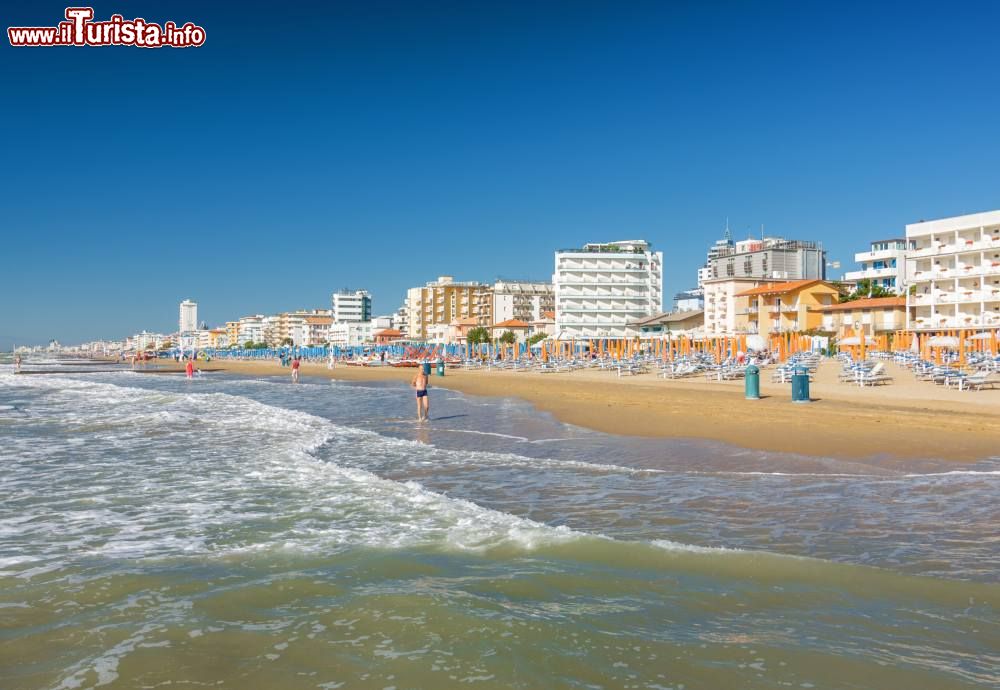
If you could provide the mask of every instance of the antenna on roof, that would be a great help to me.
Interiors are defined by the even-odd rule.
[[[764,238],[764,225],[762,222],[761,227],[761,239],[763,242]]]
[[[727,243],[732,244],[732,237],[729,225],[729,219],[727,215],[726,220],[725,231],[724,235],[724,239]]]

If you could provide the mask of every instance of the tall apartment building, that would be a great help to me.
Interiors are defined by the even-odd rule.
[[[871,242],[869,251],[855,254],[855,262],[860,265],[860,270],[844,273],[844,280],[851,282],[863,280],[870,280],[873,284],[902,294],[907,284],[907,252],[911,244],[906,238],[900,239],[879,240]]]
[[[407,291],[406,310],[407,319],[406,334],[408,338],[422,340],[430,338],[434,326],[447,326],[456,320],[475,316],[482,326],[492,325],[492,287],[478,282],[455,282],[452,276],[440,276],[437,280],[420,287],[411,288]]]
[[[543,313],[555,311],[555,294],[553,284],[548,282],[518,281],[499,280],[493,285],[492,296],[492,322],[497,323],[510,320],[530,322],[540,319]]]
[[[804,279],[826,279],[826,254],[819,243],[778,238],[762,238],[735,242],[732,247],[720,248],[717,255],[708,262],[707,280],[723,278],[799,280]]]
[[[911,261],[907,302],[910,321],[907,327],[917,330],[928,330],[1000,327],[1000,210],[910,224],[906,226],[906,238],[912,246],[907,258]]]
[[[706,262],[698,271],[698,280],[697,285],[699,289],[704,288],[704,281],[712,278],[711,262],[724,253],[732,250],[735,245],[727,221],[724,237],[718,240],[709,248],[706,258]]]
[[[197,318],[197,303],[190,300],[185,300],[180,303],[179,312],[179,333],[185,333],[194,331],[198,329]]]
[[[332,310],[332,319],[333,323],[354,322],[366,322],[372,319],[372,297],[366,290],[351,290],[345,289],[334,293],[331,298]]]
[[[554,276],[556,333],[558,337],[583,339],[605,337],[619,338],[635,335],[636,329],[631,323],[662,311],[663,252],[653,252],[650,244],[642,239],[602,243],[588,243],[582,248],[556,251]]]
[[[265,341],[264,330],[264,315],[254,315],[240,318],[237,337],[237,343],[241,346],[248,341],[256,343]]]

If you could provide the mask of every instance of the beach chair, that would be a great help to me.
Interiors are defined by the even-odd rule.
[[[981,390],[985,387],[993,388],[1000,380],[993,378],[993,372],[987,371],[981,371],[970,375],[960,380],[958,386],[959,390]]]
[[[892,378],[884,373],[884,362],[879,362],[869,371],[860,373],[857,381],[859,386],[887,384],[892,381]]]

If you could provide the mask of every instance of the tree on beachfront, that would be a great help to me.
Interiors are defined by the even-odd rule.
[[[544,332],[538,332],[528,337],[526,341],[529,346],[535,345],[548,337],[548,334]]]
[[[854,301],[859,299],[889,297],[896,296],[894,292],[874,283],[869,279],[863,279],[858,281],[854,291],[846,296],[841,296],[841,303]]]
[[[283,346],[290,346],[294,345],[294,342],[292,338],[288,337],[287,337],[283,339],[282,340],[280,344]]]
[[[471,345],[475,345],[490,342],[490,336],[489,331],[484,327],[478,326],[469,330],[467,334],[467,342]]]
[[[507,330],[499,337],[499,341],[506,344],[512,344],[517,341],[517,337],[511,330]]]

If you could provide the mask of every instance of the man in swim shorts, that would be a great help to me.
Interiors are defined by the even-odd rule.
[[[423,421],[429,419],[429,404],[428,389],[429,387],[428,376],[424,374],[422,368],[418,368],[417,373],[411,382],[411,387],[415,389],[416,395],[416,401],[418,416],[418,421]]]

